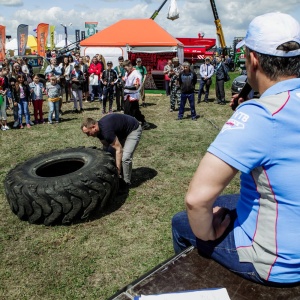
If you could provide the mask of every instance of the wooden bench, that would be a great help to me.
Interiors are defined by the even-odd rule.
[[[132,299],[136,296],[141,294],[146,295],[166,293],[182,291],[224,287],[227,291],[231,300],[257,300],[261,299],[266,300],[296,300],[300,299],[300,285],[295,287],[283,288],[266,287],[259,284],[253,283],[236,275],[212,260],[201,257],[195,248],[191,247],[185,251],[158,266],[140,278],[125,287],[108,299],[111,300],[127,300]]]

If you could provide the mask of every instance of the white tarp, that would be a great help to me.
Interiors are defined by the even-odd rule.
[[[64,48],[65,46],[65,39],[60,41],[55,45],[55,48]],[[72,43],[72,41],[67,40],[67,45],[73,44]]]
[[[176,0],[171,0],[170,4],[167,18],[171,20],[174,20],[179,18],[179,11],[177,5]]]

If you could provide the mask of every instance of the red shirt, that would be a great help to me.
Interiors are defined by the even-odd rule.
[[[102,74],[103,68],[102,70],[102,66],[99,61],[98,63],[97,61],[96,65],[95,63],[91,63],[89,69],[88,68],[88,73],[90,74],[95,73],[93,74],[100,76]]]

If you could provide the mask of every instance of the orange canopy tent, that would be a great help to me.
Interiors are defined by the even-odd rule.
[[[125,20],[122,20],[91,36],[80,43],[81,46],[117,46],[121,47],[126,45],[135,46],[161,46],[159,47],[168,46],[183,46],[183,44],[172,36],[155,22],[154,20],[150,19],[129,19]]]
[[[183,61],[183,44],[171,35],[154,21],[151,19],[123,19],[114,24],[91,36],[80,42],[82,55],[88,55],[92,56],[100,52],[105,58],[113,61],[115,66],[118,62],[117,57],[122,55],[126,60],[128,57],[128,53],[168,53],[172,52],[174,55],[179,57],[180,61]]]

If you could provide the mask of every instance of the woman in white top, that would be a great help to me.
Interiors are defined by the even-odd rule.
[[[71,99],[72,96],[71,85],[71,76],[70,78],[71,73],[73,70],[74,66],[72,62],[71,63],[68,56],[64,57],[62,65],[63,71],[63,75],[65,80],[64,89],[66,96],[66,102],[69,102],[69,94]]]

